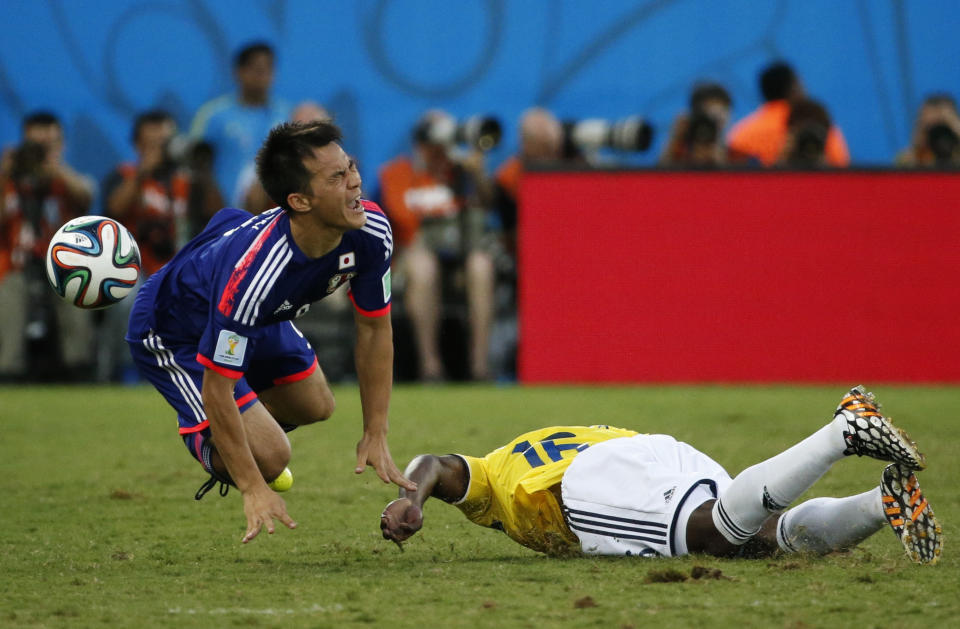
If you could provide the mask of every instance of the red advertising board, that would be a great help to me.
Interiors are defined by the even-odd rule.
[[[519,201],[519,375],[521,382],[843,382],[960,382],[960,176],[951,174],[858,171],[821,173],[741,172],[592,171],[588,172],[530,172],[524,176]]]

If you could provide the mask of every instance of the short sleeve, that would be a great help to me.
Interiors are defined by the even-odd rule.
[[[468,488],[465,495],[458,501],[453,504],[464,513],[469,520],[479,525],[488,527],[492,525],[495,519],[494,515],[491,510],[493,492],[489,480],[484,459],[462,455],[458,455],[466,463],[469,475]]]
[[[358,312],[365,316],[374,317],[383,316],[389,313],[392,295],[391,265],[393,248],[392,230],[389,221],[373,202],[363,201],[367,212],[367,221],[362,230],[362,244],[357,275],[350,280],[350,298]]]

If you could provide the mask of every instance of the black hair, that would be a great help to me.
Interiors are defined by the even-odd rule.
[[[761,92],[765,101],[781,100],[789,97],[791,91],[797,80],[796,74],[790,65],[784,62],[780,61],[767,66],[762,72],[760,76],[760,84]]]
[[[811,99],[800,99],[792,104],[788,118],[788,128],[793,128],[802,125],[809,125],[811,124],[819,126],[826,130],[830,128],[832,124],[830,116],[826,108],[820,103]]]
[[[690,97],[689,107],[691,111],[695,111],[700,110],[705,102],[712,100],[720,100],[728,107],[732,105],[732,99],[725,87],[718,83],[706,82],[695,84],[695,85]]]
[[[49,126],[53,125],[62,127],[59,117],[50,111],[46,110],[37,110],[28,114],[23,118],[22,125],[23,129],[34,126]]]
[[[143,127],[149,124],[161,124],[169,122],[173,122],[172,116],[164,110],[158,109],[153,109],[139,114],[135,119],[131,137],[132,142],[136,143]]]
[[[957,111],[957,103],[953,96],[948,93],[943,92],[941,93],[934,93],[927,96],[922,103],[923,106],[929,106],[948,105],[955,111]]]
[[[271,199],[285,209],[290,210],[286,200],[289,194],[307,191],[311,174],[303,164],[303,160],[312,156],[315,149],[340,141],[342,137],[339,127],[330,121],[321,120],[301,123],[295,122],[282,123],[274,127],[257,153],[256,164],[258,178]]]
[[[250,63],[255,56],[259,54],[266,54],[270,56],[271,60],[276,56],[273,48],[268,42],[258,41],[247,44],[243,47],[235,54],[233,64],[234,69],[243,67]]]

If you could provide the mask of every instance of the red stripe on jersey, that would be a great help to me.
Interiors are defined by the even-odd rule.
[[[318,362],[316,356],[311,366],[303,371],[286,376],[274,379],[273,382],[275,385],[284,384],[300,381],[310,376],[318,367]]]
[[[233,309],[233,304],[241,282],[245,277],[256,256],[279,219],[284,214],[280,212],[264,229],[247,250],[241,260],[236,264],[218,303],[218,311],[225,316],[230,316]]]
[[[256,392],[251,391],[240,398],[236,400],[236,404],[239,409],[245,404],[257,398]]]
[[[348,291],[348,295],[358,313],[367,317],[379,317],[388,314],[391,310],[391,304],[388,303],[385,307],[375,310],[365,310],[358,306],[354,298],[352,291]]]
[[[183,427],[179,428],[179,434],[183,435],[186,434],[195,433],[201,431],[205,429],[209,426],[209,420],[205,420],[202,422],[194,426],[188,427]],[[198,450],[198,457],[200,456]]]
[[[365,200],[361,200],[361,204],[364,208],[366,210],[370,211],[386,216],[384,211],[375,203],[371,201]]]
[[[243,372],[233,370],[217,365],[209,359],[198,353],[196,359],[199,363],[228,378],[237,379],[243,377]]]

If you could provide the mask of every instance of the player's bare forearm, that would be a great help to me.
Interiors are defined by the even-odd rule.
[[[393,351],[392,328],[389,316],[371,318],[356,314],[357,340],[355,354],[363,417],[364,434],[357,446],[357,460],[356,473],[362,473],[367,464],[372,466],[381,479],[414,490],[416,486],[404,477],[393,461],[387,441],[389,400],[392,389],[392,377]]]
[[[401,488],[399,492],[400,497],[386,505],[381,515],[380,527],[384,538],[395,542],[399,545],[422,528],[423,520],[422,506],[430,496],[449,502],[455,502],[464,496],[468,482],[468,474],[466,466],[461,458],[453,455],[438,456],[432,455],[419,455],[410,463],[405,471],[406,477],[417,483],[417,488],[413,490]]]
[[[264,527],[271,535],[274,531],[274,519],[291,529],[297,526],[287,512],[284,501],[267,486],[251,451],[242,419],[233,398],[234,381],[207,368],[204,375],[201,393],[214,444],[232,479],[243,496],[244,508],[247,524],[245,533],[241,541],[246,543],[254,539]]]
[[[213,442],[233,481],[241,492],[245,492],[261,484],[266,486],[248,443],[240,414],[233,399],[233,388],[235,381],[207,368],[204,374],[201,394],[206,415],[209,421]]]
[[[398,497],[407,498],[421,507],[429,497],[435,497],[448,502],[454,502],[462,498],[466,490],[468,479],[468,473],[465,464],[460,457],[452,455],[439,456],[427,454],[423,454],[414,458],[403,473],[406,477],[417,484],[417,489],[412,491],[400,488]]]
[[[393,346],[391,321],[389,315],[378,317],[367,317],[357,314],[356,318],[357,336],[355,350],[355,359],[362,406],[364,432],[379,433],[386,434],[388,426],[388,418],[389,402],[392,389],[393,367]]]

